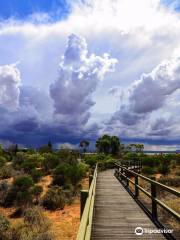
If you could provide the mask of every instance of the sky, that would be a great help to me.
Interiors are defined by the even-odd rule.
[[[16,143],[26,147],[37,147],[51,140],[56,147],[65,142],[68,146],[77,146],[80,140],[87,139],[93,142],[103,134],[117,135],[125,143],[137,142],[144,143],[147,150],[171,150],[180,149],[180,11],[180,1],[160,0],[64,0],[9,0],[0,2],[0,142],[4,145]]]

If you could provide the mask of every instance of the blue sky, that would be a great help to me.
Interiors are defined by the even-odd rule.
[[[12,17],[25,20],[26,19],[33,14],[38,13],[46,13],[51,15],[53,21],[56,21],[63,18],[67,17],[70,11],[70,4],[65,0],[9,0],[5,1],[0,1],[0,14],[1,18],[5,19],[12,18]]]
[[[52,0],[43,1],[37,0],[10,0],[0,2],[0,142],[4,144],[17,143],[27,146],[37,146],[46,143],[50,138],[56,146],[62,143],[77,144],[83,138],[93,141],[99,136],[105,133],[117,135],[123,140],[127,142],[135,141],[144,143],[147,149],[175,149],[180,148],[180,130],[179,126],[180,116],[179,108],[180,104],[180,43],[180,26],[179,1],[155,0],[104,0],[103,5],[101,0],[72,1]]]

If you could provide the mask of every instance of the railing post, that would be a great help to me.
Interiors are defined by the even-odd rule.
[[[123,168],[121,166],[121,174],[122,174],[123,174]],[[120,176],[121,182],[123,178],[122,175],[121,176],[120,174]]]
[[[88,190],[81,190],[80,193],[80,218],[81,218],[83,213],[86,202],[88,195]]]
[[[90,188],[92,180],[93,180],[93,175],[89,175],[89,188]]]
[[[139,194],[138,181],[138,176],[135,176],[135,198],[138,198]]]
[[[151,192],[152,206],[152,216],[153,220],[157,220],[157,216],[158,218],[157,213],[157,204],[155,200],[155,199],[157,196],[156,185],[153,183],[151,183]],[[153,180],[154,180],[154,178],[150,178]]]

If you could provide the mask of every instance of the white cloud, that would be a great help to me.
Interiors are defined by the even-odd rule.
[[[2,107],[10,110],[13,111],[17,110],[17,109],[19,105],[19,96],[20,92],[19,88],[21,81],[21,79],[20,72],[16,66],[16,65],[11,64],[13,65],[8,65],[0,66],[0,106]]]
[[[179,46],[180,38],[180,24],[179,13],[168,9],[158,0],[87,0],[83,1],[79,0],[79,4],[75,1],[70,1],[73,5],[72,13],[66,19],[54,23],[48,22],[49,16],[36,14],[29,20],[25,22],[14,19],[8,22],[0,22],[0,66],[20,60],[18,67],[21,72],[21,76],[23,88],[29,86],[38,87],[39,92],[30,96],[30,91],[25,91],[18,114],[8,116],[7,112],[1,113],[1,122],[6,119],[10,122],[29,119],[31,115],[40,122],[44,122],[63,126],[68,128],[70,124],[78,129],[76,133],[80,135],[81,126],[86,127],[85,122],[93,122],[102,124],[103,121],[110,117],[112,113],[117,112],[113,120],[117,124],[111,126],[113,131],[129,137],[133,136],[146,137],[151,131],[151,125],[160,113],[164,119],[174,114],[179,119],[178,107],[179,102],[178,90],[169,93],[164,91],[166,87],[159,81],[155,82],[151,71],[156,68],[163,59],[169,59],[175,49]],[[69,47],[69,52],[64,53],[66,37],[72,33],[83,36],[86,40],[73,40]],[[104,52],[117,59],[118,63],[115,71],[109,74],[105,74],[109,68],[110,58],[103,56]],[[49,85],[58,87],[53,93],[54,105],[57,113],[53,120],[53,108],[49,93]],[[87,74],[90,70],[96,76],[92,81],[80,80],[80,73]],[[133,84],[134,80],[139,78],[143,72],[149,73],[147,78],[142,76],[139,83],[131,89],[131,93],[127,96],[127,89]],[[148,100],[138,96],[139,92],[147,91],[147,85],[156,92],[148,95]],[[116,97],[112,99],[112,95],[108,94],[108,88],[112,91],[112,86],[117,86]],[[176,123],[173,123],[173,131],[177,137],[180,131]],[[68,81],[61,82],[66,76],[61,77],[62,74],[73,74],[73,77],[67,76]],[[64,54],[58,75],[57,69],[60,59],[58,58]],[[123,107],[120,115],[117,110],[117,104],[120,111],[119,101]],[[144,109],[149,113],[148,118],[144,117]],[[166,81],[167,88],[173,84]],[[123,95],[118,91],[119,86],[123,91]],[[87,44],[89,53],[94,53],[94,55],[87,54]],[[167,65],[167,71],[170,76],[170,69]],[[45,94],[40,101],[41,93]],[[101,62],[99,68],[94,67]],[[43,99],[47,99],[43,107]],[[13,109],[18,107],[17,101]],[[174,91],[170,87],[168,91]],[[103,82],[98,81],[103,78]],[[71,111],[72,115],[67,112]]]
[[[92,94],[96,89],[99,81],[103,79],[106,73],[113,71],[117,60],[109,57],[106,53],[103,57],[97,56],[93,54],[89,55],[88,53],[87,46],[85,39],[74,34],[69,36],[69,37],[66,49],[59,66],[59,76],[57,80],[50,86],[50,92],[51,96],[54,101],[55,113],[60,122],[64,121],[68,126],[68,123],[77,124],[80,126],[86,124],[90,116],[89,109],[95,104],[92,100]]]

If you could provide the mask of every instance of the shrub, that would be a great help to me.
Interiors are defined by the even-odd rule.
[[[37,207],[32,207],[34,208],[29,208],[24,211],[24,218],[22,223],[18,224],[14,227],[12,232],[13,240],[53,240],[53,238],[50,232],[49,233],[50,223],[48,219],[44,214],[41,208]]]
[[[90,166],[91,167],[95,166],[98,160],[98,159],[95,155],[91,155],[90,157],[90,155],[86,155],[84,158],[84,162]]]
[[[151,175],[155,173],[156,172],[154,168],[148,166],[144,166],[141,170],[141,173],[147,175]]]
[[[160,164],[160,166],[158,168],[159,173],[164,174],[162,175],[166,175],[170,172],[170,168],[168,164],[164,163],[165,164]]]
[[[34,182],[36,183],[42,178],[43,174],[41,170],[36,169],[32,169],[30,174]]]
[[[54,238],[52,234],[53,233],[47,232],[45,232],[40,234],[34,239],[32,240],[53,240]]]
[[[5,158],[2,156],[0,156],[0,168],[4,166],[6,163],[6,158]]]
[[[4,205],[6,198],[8,193],[9,187],[8,183],[5,181],[4,181],[0,183],[0,205]]]
[[[29,176],[20,176],[15,179],[13,184],[9,192],[8,193],[6,200],[7,203],[5,204],[12,205],[15,201],[17,205],[22,207],[27,205],[31,203],[32,201],[32,196],[31,189],[34,185],[34,183],[31,177]]]
[[[42,203],[44,207],[50,210],[61,209],[63,209],[65,205],[65,197],[63,191],[59,188],[61,187],[55,186],[54,186],[50,188],[49,189],[45,196],[44,195],[43,201]]]
[[[54,169],[53,179],[53,183],[54,185],[58,185],[62,186],[65,185],[70,182],[68,175],[69,177],[69,167],[71,167],[67,164],[59,164],[55,170]]]
[[[26,209],[24,212],[24,223],[31,227],[35,227],[39,229],[38,230],[42,232],[47,230],[49,228],[50,224],[50,223],[40,207],[36,206],[36,207]]]
[[[15,172],[13,168],[11,167],[13,166],[6,165],[1,168],[0,169],[0,179],[4,179],[9,178],[13,176],[14,176]]]
[[[16,186],[17,190],[19,190],[23,191],[28,189],[34,185],[34,183],[31,177],[29,176],[18,176],[20,177],[16,178],[13,184],[15,188]]]
[[[21,165],[24,161],[26,157],[25,153],[21,152],[17,152],[16,156],[14,156],[13,160],[12,164],[13,162],[13,167],[18,170],[20,169]]]
[[[177,177],[163,177],[159,179],[159,182],[165,185],[176,187],[179,187],[180,185],[180,177],[179,176]]]
[[[44,159],[42,163],[42,165],[45,171],[48,172],[50,170],[56,168],[59,163],[59,157],[56,155],[52,153],[45,153],[44,155],[43,153]]]
[[[35,197],[36,201],[37,204],[39,202],[39,198],[42,192],[43,192],[43,188],[40,186],[36,185],[32,188],[31,192],[34,197]]]
[[[0,240],[9,240],[10,234],[9,229],[10,231],[10,223],[4,216],[0,214]]]

